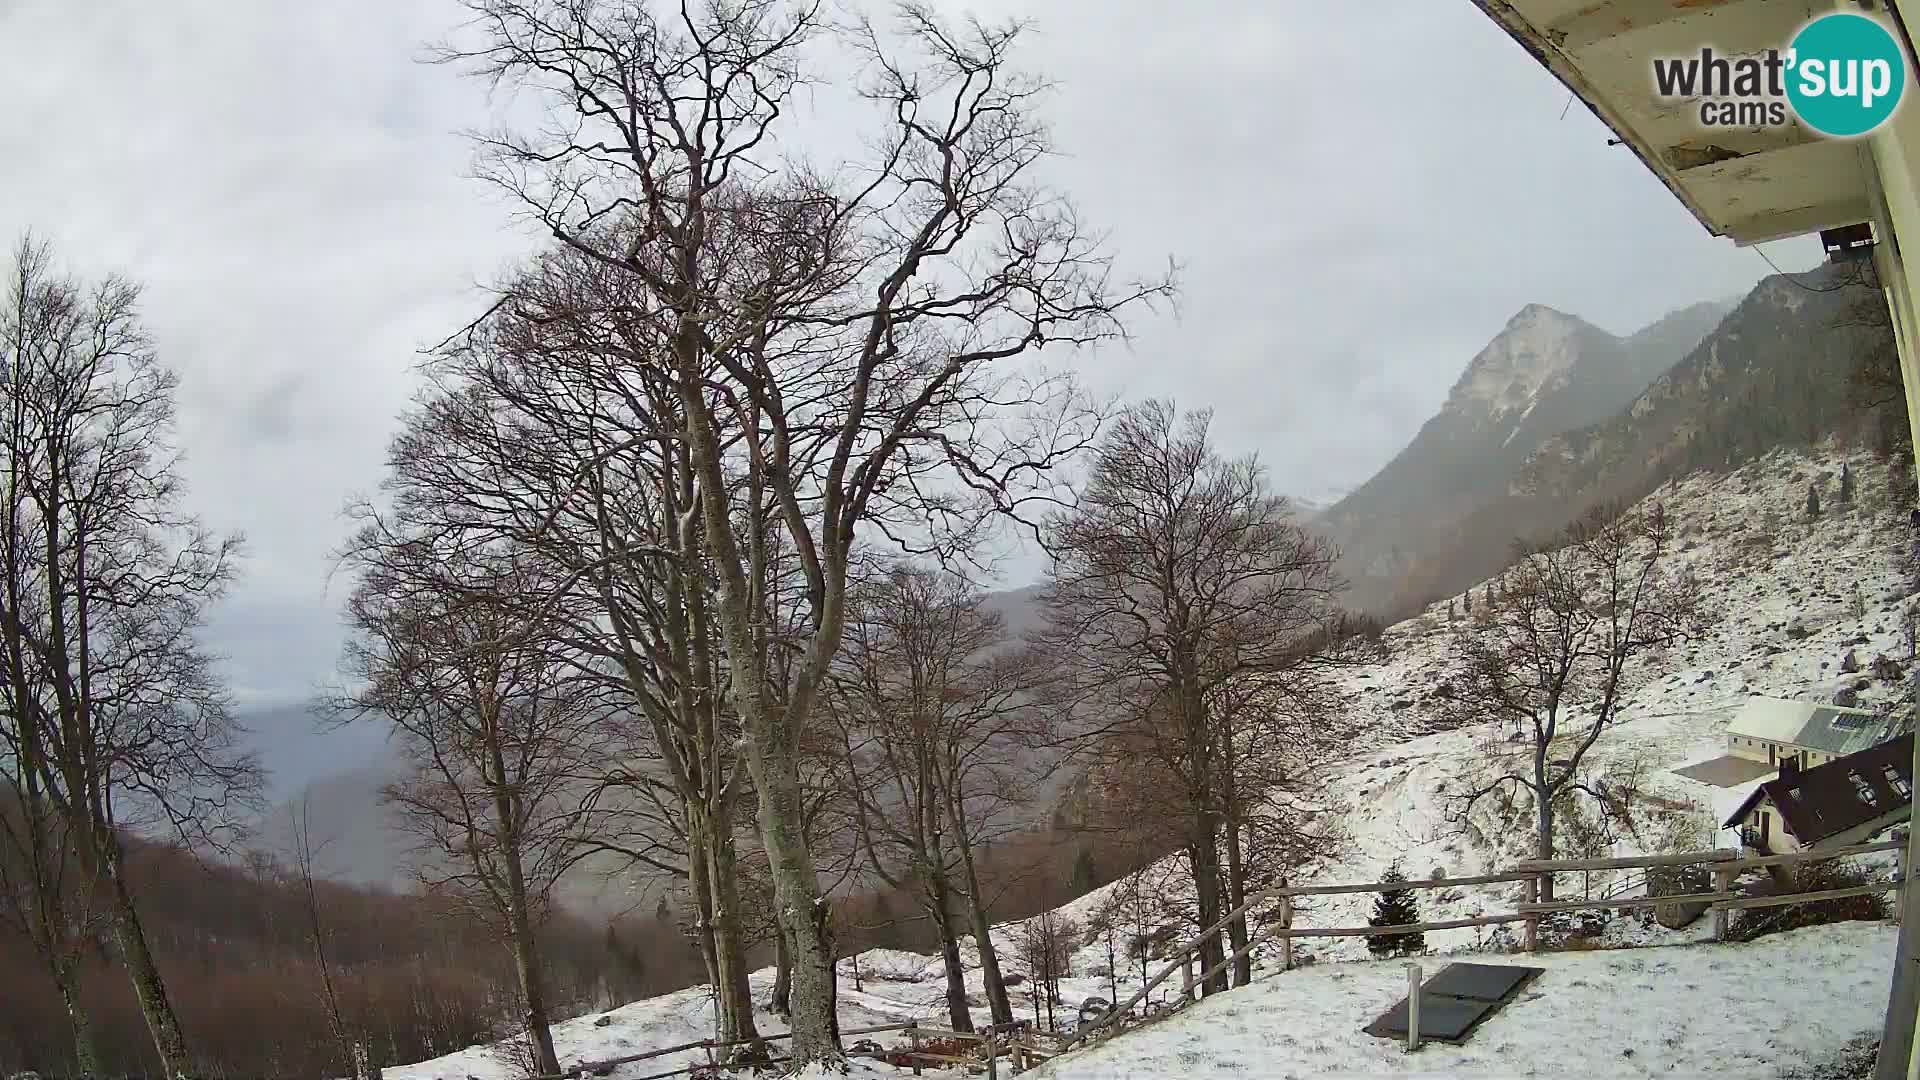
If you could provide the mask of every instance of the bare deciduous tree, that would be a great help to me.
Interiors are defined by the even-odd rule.
[[[1647,657],[1695,632],[1701,616],[1694,584],[1668,564],[1673,538],[1662,506],[1647,510],[1592,512],[1552,542],[1523,549],[1463,633],[1448,706],[1454,723],[1487,723],[1480,769],[1463,790],[1449,795],[1454,820],[1463,821],[1484,798],[1526,793],[1534,819],[1534,858],[1551,859],[1555,849],[1555,808],[1569,792],[1587,795],[1609,812],[1617,812],[1628,791],[1581,772],[1589,750],[1617,719]],[[1547,880],[1544,899],[1552,899],[1552,882]]]
[[[316,843],[311,834],[310,790],[302,793],[299,802],[289,807],[289,837],[294,874],[299,892],[300,904],[320,981],[321,998],[330,1033],[340,1055],[337,1065],[345,1070],[354,1068],[356,1060],[353,1042],[343,1020],[332,966],[327,946],[330,936],[321,907],[317,887],[319,880],[318,861],[331,841],[325,840]]]
[[[1060,1003],[1060,989],[1062,980],[1073,975],[1072,958],[1080,943],[1081,929],[1078,923],[1049,910],[1023,922],[1020,927],[1019,948],[1027,971],[1036,1024],[1040,1023],[1043,1007],[1047,1028],[1056,1028],[1055,1009]]]
[[[116,276],[87,287],[54,271],[49,248],[28,238],[17,247],[0,309],[0,452],[4,453],[5,504],[1,522],[0,666],[4,666],[6,751],[22,775],[42,856],[51,842],[69,849],[83,881],[99,883],[120,952],[167,1075],[189,1076],[195,1065],[147,941],[124,869],[124,830],[167,831],[202,846],[225,846],[255,802],[260,777],[256,763],[239,749],[226,691],[197,637],[206,608],[223,594],[234,572],[239,538],[216,536],[180,508],[182,494],[170,437],[177,377],[159,362],[138,317],[139,288]]]
[[[1325,724],[1314,705],[1318,670],[1329,659],[1339,617],[1332,549],[1294,523],[1285,500],[1269,494],[1257,461],[1224,459],[1210,445],[1207,412],[1179,416],[1169,403],[1148,402],[1125,409],[1099,450],[1089,483],[1074,509],[1053,518],[1047,536],[1056,561],[1043,600],[1049,622],[1037,640],[1053,668],[1070,674],[1075,699],[1102,717],[1077,736],[1107,761],[1106,776],[1130,782],[1133,798],[1157,809],[1140,817],[1178,823],[1195,890],[1197,923],[1212,927],[1246,886],[1243,838],[1251,807],[1282,766],[1269,757],[1295,726]],[[1216,968],[1226,955],[1217,935],[1203,944],[1203,967]],[[1228,988],[1224,969],[1207,980],[1208,993]],[[1235,945],[1246,942],[1244,919],[1230,930]],[[1222,846],[1233,872],[1222,875]]]
[[[1023,804],[1038,785],[1040,710],[1029,696],[1039,679],[1027,654],[1013,651],[998,615],[983,606],[983,598],[957,577],[903,564],[855,591],[847,641],[825,702],[841,729],[847,797],[872,874],[891,887],[916,886],[941,939],[951,1023],[959,1030],[973,1030],[958,939],[973,933],[994,1023],[1009,1023],[1013,1015],[988,927],[991,915],[972,864],[972,850],[1017,826],[1008,811]]]
[[[442,350],[431,367],[432,387],[392,446],[388,486],[396,505],[383,515],[363,506],[360,515],[396,534],[431,535],[452,546],[508,543],[550,569],[556,593],[510,598],[528,619],[540,619],[548,654],[628,707],[607,713],[595,734],[602,751],[581,798],[596,824],[581,843],[629,868],[664,873],[686,882],[694,916],[689,923],[717,992],[716,1039],[745,1044],[744,1056],[764,1057],[753,1019],[736,863],[737,809],[751,792],[737,749],[739,722],[728,701],[725,646],[714,618],[716,583],[705,558],[686,443],[670,436],[682,426],[668,371],[659,366],[653,327],[630,312],[644,298],[604,265],[569,249],[548,253],[509,280],[497,311]]]
[[[495,921],[514,955],[532,1064],[541,1076],[559,1073],[536,930],[549,910],[553,889],[582,852],[577,790],[593,745],[590,734],[600,714],[600,699],[541,648],[539,626],[524,623],[516,610],[518,598],[542,594],[549,585],[509,556],[454,555],[421,542],[392,543],[370,526],[348,556],[361,578],[347,606],[356,637],[348,646],[348,667],[360,685],[343,707],[383,717],[393,725],[410,770],[385,793],[423,849],[418,869],[429,888],[466,898]]]
[[[91,1018],[80,992],[80,969],[106,925],[99,883],[83,873],[76,850],[60,817],[50,804],[33,764],[32,732],[4,726],[5,755],[0,755],[0,904],[0,925],[28,940],[57,988],[70,1026],[76,1071],[88,1079],[99,1073],[100,1059]],[[4,696],[11,714],[11,693]]]
[[[1060,384],[1005,370],[1005,361],[1051,344],[1079,344],[1119,335],[1124,308],[1166,294],[1168,282],[1113,283],[1107,260],[1063,199],[1034,185],[1031,168],[1050,148],[1031,106],[1041,87],[1007,62],[1019,27],[949,26],[920,5],[898,8],[898,33],[829,27],[816,7],[766,0],[692,7],[662,17],[647,0],[470,0],[474,36],[446,54],[482,75],[548,94],[560,121],[539,132],[483,139],[484,170],[562,243],[630,277],[645,297],[630,310],[651,323],[677,401],[704,553],[718,582],[715,610],[786,946],[793,958],[794,1067],[841,1058],[832,1035],[833,962],[828,916],[802,822],[805,801],[797,756],[846,624],[848,564],[863,530],[916,544],[974,527],[980,511],[1011,510],[1085,434]],[[837,46],[868,73],[861,90],[882,121],[871,163],[824,174],[806,167],[783,136],[796,115],[810,49]],[[763,594],[776,550],[795,559],[804,583],[799,635],[773,641]],[[1004,427],[1010,402],[1046,424]],[[795,657],[778,682],[775,652]]]

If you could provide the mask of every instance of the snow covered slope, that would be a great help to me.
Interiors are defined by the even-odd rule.
[[[1760,1080],[1827,1054],[1860,1034],[1877,1031],[1884,1007],[1896,930],[1878,923],[1850,923],[1804,929],[1738,945],[1546,954],[1521,958],[1546,972],[1460,1046],[1430,1043],[1411,1056],[1397,1043],[1359,1031],[1407,993],[1400,963],[1329,964],[1262,980],[1085,1051],[1061,1058],[1028,1075],[1051,1080],[1121,1080],[1234,1075],[1282,1078],[1413,1076],[1437,1077],[1673,1077]]]
[[[1367,957],[1360,938],[1302,941],[1296,955],[1317,962],[1287,975],[1266,971],[1252,985],[1052,1066],[1059,1078],[1201,1075],[1271,1064],[1261,1075],[1395,1074],[1456,1068],[1463,1074],[1763,1076],[1869,1029],[1882,1006],[1893,931],[1878,923],[1808,929],[1750,944],[1535,956],[1550,974],[1464,1048],[1433,1047],[1413,1059],[1357,1031],[1405,989],[1398,963],[1328,963]],[[1722,752],[1732,710],[1751,694],[1823,701],[1846,689],[1867,706],[1892,703],[1905,691],[1871,675],[1875,656],[1907,660],[1909,528],[1889,502],[1888,471],[1868,455],[1829,447],[1817,455],[1776,453],[1730,474],[1695,474],[1653,495],[1666,507],[1713,620],[1698,640],[1639,666],[1621,721],[1592,750],[1593,765],[1639,761],[1651,796],[1636,832],[1622,834],[1612,851],[1629,855],[1678,839],[1689,849],[1732,840],[1715,832],[1719,818],[1747,789],[1716,789],[1671,771]],[[1298,884],[1373,881],[1396,859],[1410,876],[1476,874],[1529,855],[1527,833],[1482,812],[1465,833],[1449,821],[1442,793],[1480,761],[1488,730],[1442,730],[1436,690],[1449,671],[1454,645],[1445,601],[1385,632],[1380,659],[1341,673],[1346,722],[1358,731],[1353,755],[1330,774],[1331,794],[1344,805],[1342,853],[1295,876]],[[945,1015],[939,958],[877,950],[841,963],[843,1027]],[[555,1029],[563,1061],[606,1058],[705,1037],[712,1017],[703,988],[614,1009],[605,1028],[584,1017]],[[1141,984],[1139,961],[1120,955],[1110,971],[1105,937],[1087,932],[1062,989],[1066,1015],[1088,998],[1126,998]],[[1179,897],[1180,865],[1171,860],[1069,903],[1056,914],[1089,929],[1102,906],[1121,906],[1130,887],[1152,898]],[[392,1080],[503,1080],[511,1071],[496,1051],[478,1047],[437,1061],[387,1071]],[[1420,915],[1433,921],[1512,908],[1503,885],[1423,892]],[[1299,926],[1357,925],[1370,915],[1370,896],[1317,897],[1295,915]],[[1673,932],[1623,918],[1606,932],[1613,944],[1688,943],[1711,933],[1707,920]],[[1489,945],[1488,934],[1470,929],[1427,933],[1431,952],[1465,952]],[[1004,966],[1020,973],[1017,925],[994,929]],[[1855,500],[1837,505],[1842,466],[1853,472]],[[1825,512],[1806,519],[1808,485],[1819,484]],[[982,989],[973,951],[963,947],[974,995]],[[1017,1010],[1032,1009],[1027,984],[1014,989]],[[1785,1015],[1795,1023],[1757,1027],[1754,1018]],[[1562,881],[1562,894],[1574,895],[1590,883]],[[1596,874],[1594,892],[1622,884]],[[1148,928],[1168,917],[1143,909]],[[1851,650],[1862,671],[1842,671]],[[1776,978],[1790,961],[1795,979]],[[761,1030],[782,1030],[769,1015]]]
[[[703,985],[558,1023],[553,1028],[556,1051],[564,1070],[583,1062],[603,1061],[712,1037],[714,1012],[707,986]],[[499,1044],[473,1047],[421,1063],[383,1069],[385,1080],[507,1080],[527,1074],[518,1060],[519,1039],[509,1038]],[[931,1021],[932,1013],[885,994],[859,993],[844,985],[840,992],[839,1009],[843,1029],[893,1024],[916,1018]],[[609,1080],[651,1075],[707,1061],[705,1053],[696,1049],[649,1059],[614,1069]],[[757,1001],[769,998],[774,972],[770,968],[750,976]],[[755,1021],[763,1036],[787,1031],[784,1019],[761,1011]],[[875,1064],[874,1071],[891,1075],[897,1071]]]
[[[1648,497],[1664,504],[1680,540],[1676,560],[1694,571],[1711,621],[1700,639],[1634,666],[1628,678],[1637,687],[1586,761],[1594,770],[1639,763],[1647,793],[1636,832],[1620,836],[1612,854],[1638,854],[1679,837],[1685,850],[1735,842],[1717,826],[1753,785],[1720,789],[1676,775],[1671,770],[1724,753],[1726,724],[1742,701],[1756,695],[1825,702],[1850,689],[1864,708],[1902,699],[1905,684],[1879,681],[1871,674],[1875,656],[1907,659],[1909,527],[1888,502],[1888,471],[1869,454],[1830,448],[1815,456],[1778,452],[1728,474],[1696,473]],[[1346,724],[1358,732],[1355,755],[1335,769],[1327,784],[1335,801],[1343,804],[1344,852],[1295,876],[1296,884],[1375,881],[1396,859],[1409,877],[1483,874],[1532,855],[1528,822],[1503,821],[1489,806],[1477,810],[1465,831],[1450,819],[1445,792],[1458,789],[1497,734],[1481,727],[1443,731],[1439,692],[1456,654],[1445,600],[1385,632],[1381,660],[1341,672]],[[1493,885],[1426,892],[1419,897],[1423,919],[1443,920],[1511,910],[1515,886]],[[1371,895],[1355,894],[1307,900],[1295,916],[1299,926],[1359,926],[1371,913]],[[1426,944],[1437,952],[1476,948],[1491,936],[1484,929],[1429,932]],[[1365,957],[1362,938],[1302,942],[1301,951],[1325,959]],[[1179,888],[1178,859],[1149,872],[1155,893]],[[1082,918],[1128,883],[1121,881],[1068,906]],[[1561,881],[1561,891],[1623,887],[1612,875],[1594,874],[1592,881]],[[1842,466],[1851,468],[1856,495],[1851,506],[1836,505]],[[1805,515],[1808,486],[1820,483],[1825,512],[1811,521]],[[1608,933],[1663,941],[1676,935],[1618,927]],[[1861,670],[1842,671],[1850,651]]]

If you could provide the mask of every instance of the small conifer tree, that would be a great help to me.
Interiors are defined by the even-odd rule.
[[[1838,503],[1843,506],[1850,505],[1853,499],[1855,482],[1849,464],[1843,462],[1843,469],[1839,480]]]
[[[1374,914],[1368,920],[1370,926],[1377,927],[1405,925],[1420,922],[1413,889],[1387,889],[1376,894]],[[1424,936],[1420,931],[1393,934],[1375,935],[1368,938],[1368,948],[1377,957],[1418,954],[1425,950]],[[1382,883],[1397,883],[1407,881],[1397,862],[1382,877]]]
[[[1821,509],[1817,483],[1811,483],[1809,487],[1806,505],[1806,515],[1809,521],[1819,518]]]

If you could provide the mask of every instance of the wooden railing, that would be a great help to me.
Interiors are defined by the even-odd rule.
[[[1173,952],[1173,959],[1128,1000],[1073,1032],[1062,1049],[1085,1044],[1116,1031],[1153,990],[1177,971],[1186,973],[1184,1001],[1191,1000],[1191,991],[1262,944],[1277,938],[1281,944],[1280,971],[1293,967],[1293,940],[1311,938],[1367,937],[1517,923],[1524,923],[1522,950],[1537,950],[1539,929],[1544,917],[1553,913],[1705,903],[1713,915],[1715,940],[1725,940],[1731,911],[1895,892],[1895,920],[1903,917],[1904,891],[1899,885],[1909,877],[1905,839],[1884,842],[1776,855],[1743,857],[1736,851],[1721,849],[1689,853],[1598,859],[1530,860],[1519,862],[1506,872],[1463,877],[1270,888],[1253,895]],[[1509,913],[1378,927],[1293,928],[1292,923],[1294,897],[1462,887],[1524,882],[1526,898]],[[1713,867],[1714,887],[1710,892],[1648,897],[1539,901],[1542,880],[1558,873],[1703,865]],[[1749,869],[1806,863],[1897,850],[1899,867],[1894,881],[1847,888],[1746,897],[1732,890],[1737,874]],[[1280,918],[1196,978],[1190,973],[1209,942],[1226,934],[1231,924],[1259,905],[1278,901]]]
[[[905,1032],[908,1048],[848,1054],[853,1057],[907,1058],[917,1076],[923,1065],[986,1064],[989,1080],[997,1077],[999,1058],[1006,1057],[1013,1073],[1115,1032],[1152,991],[1176,972],[1184,972],[1183,1001],[1192,1000],[1192,992],[1262,944],[1279,939],[1281,971],[1292,969],[1294,939],[1363,937],[1524,923],[1523,951],[1536,950],[1540,923],[1552,913],[1706,903],[1713,914],[1716,941],[1726,938],[1727,912],[1895,892],[1895,920],[1904,916],[1904,883],[1910,872],[1904,838],[1884,842],[1785,854],[1743,857],[1727,848],[1691,853],[1599,859],[1526,860],[1503,872],[1473,876],[1327,885],[1279,886],[1256,893],[1174,951],[1173,958],[1129,999],[1066,1035],[1038,1031],[1025,1024],[966,1032],[908,1022],[842,1030],[842,1037]],[[1293,928],[1294,897],[1424,890],[1511,883],[1525,882],[1527,899],[1507,913],[1379,927]],[[1538,901],[1542,879],[1560,873],[1684,866],[1709,865],[1714,875],[1713,891],[1652,897]],[[1735,878],[1744,870],[1808,863],[1890,851],[1900,853],[1895,881],[1836,889],[1743,897],[1732,889]],[[617,1067],[694,1050],[704,1051],[706,1061],[631,1079],[657,1080],[720,1067],[729,1051],[752,1043],[706,1039],[579,1065],[530,1080],[567,1080],[607,1074]],[[1232,923],[1262,904],[1278,901],[1279,919],[1250,936],[1247,942],[1195,977],[1192,972],[1207,943],[1226,934]],[[959,1040],[982,1043],[983,1055],[962,1057],[924,1052],[923,1040]],[[762,1046],[790,1038],[789,1032],[761,1036]],[[775,1056],[760,1063],[777,1065],[791,1058]]]
[[[915,1076],[922,1074],[923,1065],[985,1065],[990,1080],[997,1076],[999,1058],[1008,1058],[1011,1072],[1016,1074],[1064,1051],[1057,1035],[1030,1028],[1025,1022],[968,1033],[910,1021],[842,1030],[842,1038],[897,1032],[907,1035],[908,1047],[848,1053],[851,1058],[907,1059]],[[725,1064],[728,1050],[756,1045],[754,1040],[727,1040],[702,1039],[597,1061],[583,1061],[560,1073],[535,1075],[528,1080],[569,1080],[606,1075],[618,1067],[692,1051],[703,1051],[707,1061],[643,1075],[629,1080],[663,1080],[704,1070],[716,1072]],[[937,1054],[922,1050],[923,1040],[980,1043],[984,1054],[963,1056]],[[757,1041],[760,1046],[791,1038],[790,1031],[764,1035]],[[775,1065],[790,1061],[790,1057],[772,1056],[755,1061],[760,1065]]]

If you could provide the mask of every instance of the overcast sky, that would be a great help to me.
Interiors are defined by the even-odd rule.
[[[1024,59],[1060,84],[1047,109],[1064,156],[1048,168],[1134,266],[1176,257],[1186,265],[1181,314],[1143,322],[1132,350],[1097,356],[1087,366],[1098,388],[1215,407],[1218,439],[1231,450],[1260,452],[1280,489],[1313,496],[1361,482],[1411,438],[1469,359],[1525,303],[1545,302],[1623,334],[1694,300],[1736,296],[1769,270],[1758,254],[1709,237],[1625,148],[1606,146],[1606,132],[1559,84],[1465,0],[1333,4],[1059,0],[1028,6],[1002,2],[974,6],[985,15],[1024,10],[1038,21]],[[470,151],[458,133],[489,115],[484,87],[415,58],[461,16],[452,0],[0,0],[0,236],[38,229],[77,272],[124,271],[146,284],[146,315],[164,356],[182,375],[181,432],[194,505],[213,525],[249,535],[247,576],[213,627],[243,699],[258,702],[299,698],[333,671],[342,586],[325,578],[345,499],[378,484],[384,444],[409,393],[416,351],[476,314],[475,289],[533,241],[466,171]],[[1788,270],[1811,265],[1816,247],[1805,239],[1767,249]]]

